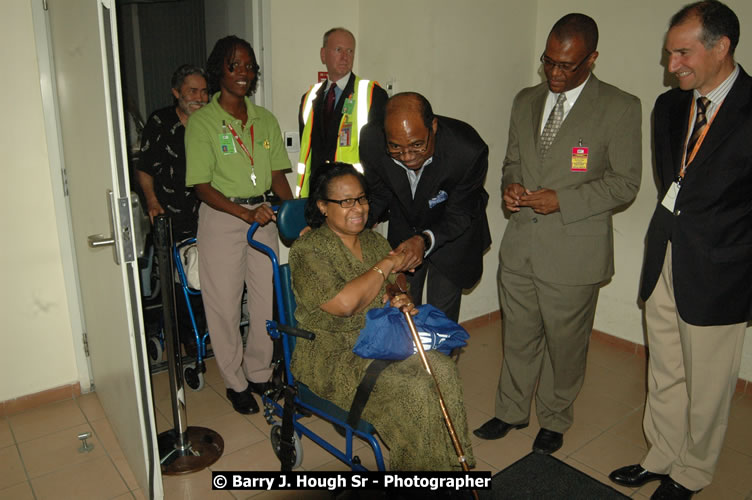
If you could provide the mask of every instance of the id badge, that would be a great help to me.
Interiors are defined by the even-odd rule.
[[[234,140],[232,135],[228,133],[221,133],[219,135],[220,149],[223,155],[227,155],[236,153],[237,151]]]
[[[587,168],[589,148],[587,147],[578,146],[572,148],[571,166],[571,172],[586,172]]]
[[[661,202],[661,204],[671,212],[673,213],[677,196],[680,188],[679,184],[675,180],[669,188],[666,193],[666,194]]]
[[[340,130],[339,139],[339,147],[347,147],[351,146],[352,122],[344,122]]]
[[[343,104],[342,113],[345,115],[350,115],[353,113],[354,109],[354,102],[353,98],[351,94],[345,101]]]

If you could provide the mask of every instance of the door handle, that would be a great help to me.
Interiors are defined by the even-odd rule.
[[[88,235],[88,244],[90,248],[98,248],[108,246],[112,246],[113,258],[116,264],[120,266],[120,261],[118,253],[116,234],[115,230],[116,224],[114,197],[112,190],[108,189],[107,192],[107,202],[110,214],[110,236],[106,236],[102,234]]]
[[[108,237],[101,234],[95,235],[88,235],[88,242],[90,248],[96,248],[105,246],[114,245],[116,240],[112,237]]]

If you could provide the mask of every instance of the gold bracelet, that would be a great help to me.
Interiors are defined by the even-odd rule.
[[[372,270],[377,272],[381,275],[385,282],[386,280],[386,276],[384,272],[379,267],[375,265],[376,266],[373,266]]]

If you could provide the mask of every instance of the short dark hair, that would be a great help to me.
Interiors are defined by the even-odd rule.
[[[231,58],[238,47],[244,47],[249,53],[253,62],[255,76],[251,82],[246,95],[250,96],[256,91],[258,80],[260,74],[258,62],[252,47],[248,42],[234,35],[230,35],[217,41],[207,61],[207,68],[209,91],[211,95],[220,90],[219,83],[223,75],[224,70],[229,64]]]
[[[729,53],[732,57],[740,37],[740,24],[737,16],[727,5],[715,0],[705,0],[686,5],[670,19],[669,29],[688,20],[693,17],[698,17],[703,27],[701,41],[706,49],[713,47],[722,36],[726,36],[730,41]]]
[[[329,198],[329,187],[334,179],[347,175],[352,175],[357,178],[367,197],[368,193],[367,184],[364,175],[358,172],[352,164],[339,162],[321,164],[318,169],[318,174],[313,181],[313,185],[305,206],[304,213],[306,223],[312,228],[318,228],[325,222],[326,218],[320,211],[316,202]]]
[[[549,36],[553,35],[560,41],[568,40],[574,37],[582,37],[586,50],[590,53],[594,52],[597,48],[599,36],[596,22],[590,17],[584,14],[578,13],[571,13],[564,16],[557,21],[552,28]]]
[[[352,32],[347,29],[343,27],[334,27],[325,32],[323,36],[323,40],[322,47],[326,47],[327,42],[330,35],[336,32],[343,32],[349,34],[355,42],[355,38]]]
[[[416,92],[401,92],[391,97],[387,102],[387,115],[389,108],[389,102],[394,106],[394,101],[405,98],[412,98],[416,100],[418,105],[422,120],[427,129],[431,129],[435,117],[430,102],[422,95]]]
[[[204,69],[194,65],[188,64],[183,64],[174,71],[171,80],[171,88],[180,91],[186,78],[191,75],[199,75],[208,81],[207,74]]]

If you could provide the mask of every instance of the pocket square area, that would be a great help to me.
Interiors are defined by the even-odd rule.
[[[447,200],[448,199],[448,195],[444,190],[440,190],[435,197],[431,198],[428,203],[429,207],[429,208],[433,208],[437,205]]]

